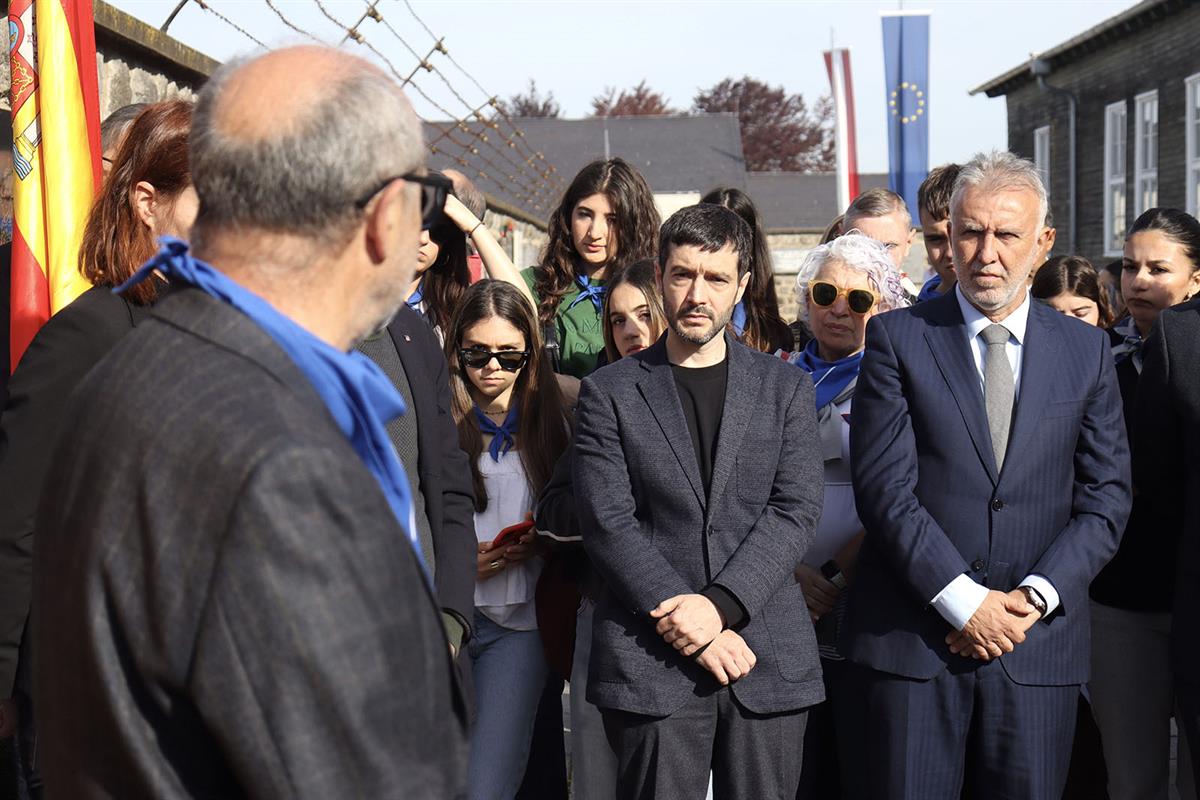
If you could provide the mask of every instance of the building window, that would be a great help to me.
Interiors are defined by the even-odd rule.
[[[1157,206],[1158,188],[1157,166],[1158,158],[1158,97],[1156,91],[1138,95],[1135,99],[1135,217],[1146,210]]]
[[[1126,152],[1127,108],[1125,100],[1106,106],[1104,133],[1104,172],[1105,188],[1104,203],[1104,247],[1106,256],[1118,256],[1122,253],[1126,228]]]
[[[1040,174],[1048,196],[1051,190],[1050,167],[1050,126],[1047,125],[1036,129],[1034,133],[1034,162]]]
[[[1185,119],[1186,133],[1186,210],[1195,216],[1200,208],[1200,73],[1185,79],[1186,101],[1186,115]]]

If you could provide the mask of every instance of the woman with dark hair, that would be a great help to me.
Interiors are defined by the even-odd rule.
[[[1176,708],[1170,652],[1175,571],[1181,532],[1139,489],[1134,495],[1132,510],[1118,552],[1091,584],[1092,667],[1089,685],[1092,707],[1100,733],[1109,778],[1108,793],[1112,799],[1167,797],[1170,755],[1170,720]],[[1135,400],[1140,380],[1143,346],[1161,311],[1200,294],[1200,221],[1180,210],[1154,207],[1137,218],[1125,239],[1120,287],[1129,313],[1110,330],[1127,429],[1133,431]],[[1181,727],[1179,737],[1178,787],[1181,798],[1195,798],[1185,733]]]
[[[534,605],[535,590],[541,569],[532,529],[498,544],[498,533],[526,521],[533,511],[535,498],[550,479],[555,463],[569,443],[568,417],[555,379],[539,356],[541,341],[533,309],[519,290],[503,281],[485,280],[470,287],[463,296],[446,335],[454,416],[462,447],[470,459],[475,496],[475,525],[478,541],[474,634],[468,645],[475,687],[477,719],[472,735],[468,779],[470,798],[508,800],[515,796],[525,771],[537,707],[548,673]]]
[[[187,144],[193,106],[185,101],[170,101],[148,105],[132,123],[90,213],[80,247],[79,268],[94,286],[50,319],[33,338],[11,379],[9,397],[0,421],[0,486],[5,486],[5,500],[0,509],[0,739],[12,733],[19,717],[29,723],[32,690],[23,640],[29,606],[34,518],[50,454],[69,396],[85,374],[149,313],[149,308],[166,285],[162,280],[146,280],[121,296],[111,293],[155,253],[158,235],[187,236],[199,205],[190,178]],[[23,725],[18,742],[21,776],[30,785],[37,783],[31,727]],[[20,646],[21,662],[14,686]],[[7,701],[11,687],[15,705]]]
[[[750,282],[741,300],[735,308],[731,324],[737,337],[749,347],[768,353],[792,348],[794,337],[792,331],[780,316],[771,255],[758,211],[747,194],[736,188],[721,187],[710,191],[700,202],[720,205],[733,211],[747,223],[752,233],[753,251]]]
[[[483,268],[489,277],[511,283],[527,294],[527,290],[519,272],[489,229],[453,192],[446,197],[441,220],[431,228],[421,232],[416,270],[405,303],[426,318],[441,338],[471,281],[467,244],[469,238],[479,254]],[[474,191],[473,187],[456,182],[454,192]],[[461,178],[458,173],[451,173],[454,177]]]
[[[536,302],[538,316],[556,372],[581,379],[595,369],[603,344],[601,317],[605,282],[617,265],[655,257],[660,219],[649,187],[639,172],[619,157],[587,164],[575,177],[549,220],[547,244],[540,264],[521,272]]]
[[[539,497],[536,520],[539,529],[559,542],[571,542],[558,550],[571,566],[574,578],[580,588],[581,600],[575,622],[574,648],[570,668],[571,793],[574,800],[607,800],[616,794],[617,759],[606,738],[599,709],[587,701],[586,696],[594,609],[601,590],[601,582],[578,544],[582,539],[576,514],[571,469],[570,449],[560,459],[551,480]],[[609,281],[604,302],[604,358],[607,364],[635,354],[657,341],[666,329],[667,322],[656,280],[656,261],[644,259],[617,271]]]
[[[643,259],[619,271],[608,284],[603,308],[605,355],[608,363],[640,351],[654,343],[666,329],[667,322],[656,280],[656,262]]]
[[[1094,326],[1108,328],[1114,320],[1107,293],[1101,285],[1098,273],[1088,260],[1080,256],[1054,256],[1038,269],[1033,281],[1031,290],[1032,296],[1064,314],[1074,317]]]

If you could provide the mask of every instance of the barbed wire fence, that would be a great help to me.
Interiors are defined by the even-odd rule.
[[[351,50],[363,49],[360,54],[389,71],[407,91],[411,91],[445,118],[440,120],[425,120],[427,145],[432,155],[448,161],[473,180],[481,179],[504,188],[506,196],[524,210],[544,217],[554,206],[565,185],[559,172],[543,153],[531,146],[517,121],[508,114],[500,98],[489,91],[450,52],[444,37],[436,35],[407,0],[362,0],[362,12],[342,19],[323,0],[310,0],[331,31],[323,36],[300,25],[274,0],[262,0],[286,28],[310,41]],[[212,0],[190,0],[207,13],[258,47],[270,49],[264,42],[265,34],[257,36],[223,10],[238,5],[230,0],[218,4]],[[389,17],[405,10],[431,43],[415,45],[401,31],[403,26]],[[439,84],[453,99],[439,100],[434,95]]]

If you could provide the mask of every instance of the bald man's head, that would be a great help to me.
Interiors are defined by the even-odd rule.
[[[283,49],[226,64],[206,83],[197,101],[191,137],[191,164],[200,207],[192,238],[199,241],[223,229],[254,230],[292,234],[331,244],[346,240],[362,217],[358,201],[379,190],[386,181],[420,168],[424,153],[419,122],[398,85],[369,62],[326,47],[308,46]]]

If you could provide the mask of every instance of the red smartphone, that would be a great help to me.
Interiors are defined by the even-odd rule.
[[[533,519],[528,519],[519,523],[507,527],[500,531],[492,542],[492,549],[518,544],[520,537],[534,530],[535,525]]]

